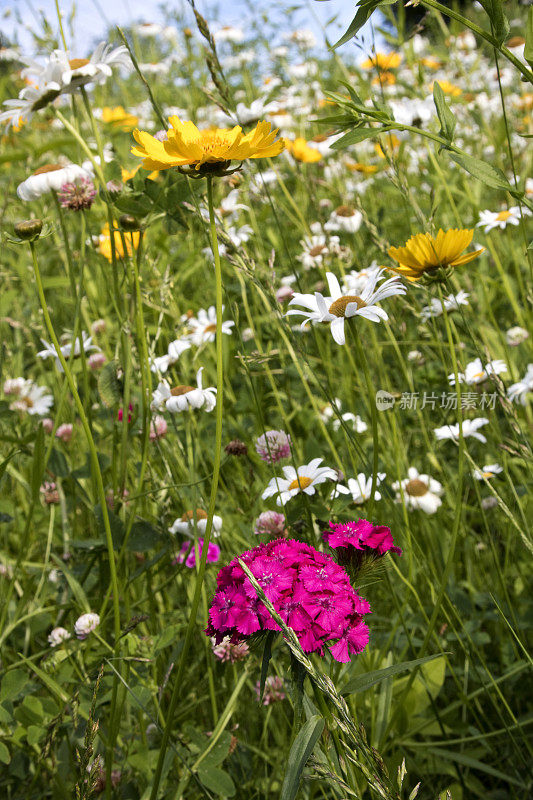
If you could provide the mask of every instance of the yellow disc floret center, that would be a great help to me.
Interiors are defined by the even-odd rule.
[[[312,479],[306,476],[300,476],[291,482],[289,486],[289,490],[294,490],[296,489],[301,490],[305,489],[312,484]]]
[[[337,317],[344,317],[348,303],[356,303],[358,309],[365,307],[367,304],[358,296],[347,295],[339,298],[332,303],[329,309],[329,313]]]
[[[425,495],[429,491],[428,487],[426,483],[418,479],[413,479],[408,482],[405,488],[406,493],[411,496],[418,497]]]
[[[509,219],[512,215],[512,214],[513,213],[508,210],[504,210],[504,211],[499,212],[495,218],[499,221],[505,221]]]
[[[171,396],[180,396],[192,391],[194,391],[195,387],[187,385],[179,385],[171,389]]]
[[[207,513],[203,510],[197,508],[195,511],[191,510],[187,510],[182,516],[180,521],[187,522],[193,520],[195,515],[197,520],[203,519],[207,519]]]

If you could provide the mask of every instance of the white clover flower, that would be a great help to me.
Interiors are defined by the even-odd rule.
[[[508,398],[513,402],[519,402],[520,404],[525,406],[527,401],[527,395],[533,391],[533,363],[530,363],[522,380],[510,386],[507,391]]]
[[[334,252],[340,246],[340,241],[338,237],[332,236],[328,238],[325,234],[320,233],[305,238],[300,241],[302,252],[297,258],[306,270],[316,266],[322,265],[324,258]]]
[[[62,627],[57,627],[52,630],[48,636],[48,641],[51,647],[55,647],[67,640],[71,638],[71,633]]]
[[[302,329],[310,322],[331,322],[331,332],[336,344],[345,345],[345,333],[344,328],[345,320],[355,316],[361,316],[373,322],[379,322],[383,319],[387,321],[388,315],[384,310],[375,304],[390,296],[405,294],[406,290],[398,277],[388,278],[376,289],[377,282],[386,270],[381,269],[370,277],[359,295],[343,295],[337,277],[330,272],[326,273],[330,293],[330,297],[324,297],[321,293],[307,294],[295,293],[289,304],[304,306],[307,310],[289,310],[286,315],[301,315],[305,317],[304,321],[301,325]]]
[[[83,640],[87,638],[91,632],[92,632],[97,628],[100,623],[100,618],[98,614],[92,612],[88,612],[80,616],[77,620],[74,627],[75,633],[78,639]]]
[[[517,346],[529,338],[529,334],[527,330],[519,326],[514,326],[506,331],[506,342],[511,346]]]
[[[331,497],[333,499],[339,496],[339,494],[351,494],[353,502],[358,505],[362,504],[371,498],[372,482],[372,476],[367,478],[364,473],[359,473],[356,478],[348,478],[346,486],[338,484],[332,492]],[[380,485],[386,476],[386,473],[377,473],[376,487]],[[381,498],[381,493],[375,489],[374,496],[374,500],[378,502]]]
[[[168,529],[170,533],[174,534],[178,533],[190,537],[194,535],[195,531],[202,535],[205,534],[207,523],[207,513],[203,509],[187,510],[180,518],[176,518],[172,525]],[[219,537],[223,521],[220,516],[213,515],[212,532],[214,537]],[[196,526],[194,521],[196,515]]]
[[[278,494],[276,502],[281,506],[301,492],[312,496],[316,491],[316,486],[328,479],[336,480],[337,476],[336,471],[328,467],[319,467],[324,458],[317,458],[306,464],[295,469],[291,466],[283,467],[284,478],[273,477],[262,494],[262,500]]]
[[[489,423],[488,418],[477,418],[473,420],[464,420],[462,424],[462,431],[463,437],[471,437],[475,438],[485,444],[487,440],[484,435],[478,432],[480,428]],[[451,439],[457,443],[459,440],[459,423],[452,425],[446,425],[435,429],[434,432],[437,440],[444,440]]]
[[[426,514],[434,514],[442,504],[440,497],[443,492],[443,488],[440,483],[426,474],[420,474],[416,468],[410,467],[408,470],[408,477],[398,482],[392,483],[392,488],[396,493],[395,502],[405,504],[407,508],[423,510]]]
[[[203,407],[207,412],[211,412],[216,406],[216,387],[209,387],[203,390],[202,381],[202,376],[203,366],[197,371],[197,387],[182,385],[172,388],[165,379],[159,383],[157,389],[153,392],[151,405],[152,410],[159,411],[167,410],[172,413],[186,411],[192,409],[198,409]]]
[[[458,376],[459,383],[465,383],[468,385],[477,385],[482,383],[487,380],[492,375],[497,375],[507,371],[507,366],[503,360],[496,360],[490,361],[483,367],[481,360],[482,359],[478,358],[466,365],[465,373],[459,373]],[[455,385],[455,376],[453,373],[447,376],[451,386]]]

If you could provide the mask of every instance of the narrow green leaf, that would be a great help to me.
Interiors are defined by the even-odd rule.
[[[293,743],[289,754],[287,766],[280,798],[280,800],[294,800],[298,791],[299,784],[302,772],[324,728],[324,719],[318,715],[314,715],[304,724]]]
[[[32,496],[36,497],[39,491],[43,479],[45,450],[44,443],[44,429],[42,425],[39,424],[33,452],[32,475],[31,487],[32,491]]]
[[[271,659],[271,653],[272,643],[275,635],[275,631],[269,631],[266,637],[262,660],[260,680],[259,697],[262,702],[266,679],[267,677],[269,664]]]
[[[494,35],[497,40],[499,45],[501,45],[509,33],[510,28],[509,23],[504,13],[503,9],[502,0],[480,0],[481,4],[485,10],[490,19]]]
[[[356,676],[349,681],[342,690],[340,694],[345,695],[363,692],[375,685],[388,678],[406,671],[410,671],[419,666],[442,656],[442,654],[438,653],[418,659],[404,662],[395,665]]]
[[[91,611],[91,606],[81,585],[64,563],[56,555],[52,553],[51,558],[60,568],[66,579],[70,589],[79,607],[85,612]]]
[[[456,120],[449,106],[446,104],[444,92],[436,80],[433,87],[433,96],[438,116],[441,126],[439,133],[439,135],[451,143],[456,125]]]
[[[508,191],[512,189],[510,184],[503,172],[499,169],[483,161],[464,153],[456,153],[452,151],[448,151],[451,158],[464,169],[488,187]]]
[[[391,130],[391,127],[387,126],[382,126],[378,128],[356,127],[337,140],[331,145],[332,149],[342,149],[362,141],[369,138],[376,137],[381,133]]]
[[[509,775],[498,770],[482,762],[477,759],[460,752],[445,750],[441,748],[436,748],[428,747],[426,752],[445,759],[456,762],[480,771],[504,781],[521,787],[526,788],[525,784]]]

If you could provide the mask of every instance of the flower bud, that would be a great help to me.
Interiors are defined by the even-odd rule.
[[[32,241],[38,238],[41,232],[43,225],[42,219],[32,219],[19,222],[14,227],[15,234],[21,239],[25,241]]]
[[[134,231],[139,230],[140,226],[138,220],[133,216],[128,214],[124,214],[119,217],[119,222],[121,226],[124,231]]]

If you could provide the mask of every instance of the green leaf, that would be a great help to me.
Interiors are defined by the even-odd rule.
[[[79,607],[85,612],[89,612],[91,607],[84,591],[81,585],[68,568],[65,563],[52,553],[51,558],[60,568],[66,579],[70,589]]]
[[[232,779],[228,773],[221,769],[207,764],[202,764],[198,769],[198,776],[203,785],[215,794],[227,797],[234,797],[236,790]]]
[[[456,751],[451,751],[438,747],[431,747],[427,746],[426,752],[441,758],[456,762],[485,773],[512,784],[526,788],[525,784],[517,780],[511,776],[485,764],[477,759]]]
[[[120,548],[124,539],[125,531],[125,527],[123,521],[118,516],[108,509],[107,513],[108,515],[111,531],[114,548],[116,549]],[[102,537],[102,541],[106,543],[106,536],[103,515],[101,505],[97,504],[94,509],[97,525]]]
[[[139,520],[133,524],[127,544],[127,549],[136,552],[143,552],[155,548],[162,543],[163,540],[161,535],[150,523],[145,520]]]
[[[48,466],[51,472],[55,475],[62,478],[66,477],[70,474],[70,470],[65,455],[61,452],[54,448],[53,448],[50,455]]]
[[[12,669],[6,673],[2,680],[0,687],[0,702],[7,700],[12,700],[26,688],[28,681],[28,673],[19,669]]]
[[[4,763],[6,765],[10,763],[11,757],[8,749],[6,745],[2,742],[0,742],[0,762]]]
[[[339,139],[338,139],[331,145],[332,149],[342,149],[354,144],[358,143],[366,139],[376,137],[381,133],[391,130],[391,127],[386,126],[382,126],[378,128],[369,128],[357,126]]]
[[[324,728],[324,719],[319,715],[314,715],[304,724],[293,743],[289,755],[280,800],[294,800],[298,791],[299,784],[302,772]]]
[[[393,5],[397,0],[361,0],[357,5],[358,11],[344,34],[330,49],[335,49],[353,38],[368,20],[377,8],[381,5]]]
[[[436,80],[433,87],[433,96],[438,116],[441,126],[439,133],[439,135],[451,143],[453,139],[453,136],[456,124],[456,120],[449,106],[446,104],[444,92]]]
[[[406,671],[410,671],[419,666],[442,656],[440,653],[409,661],[404,662],[395,665],[356,676],[349,681],[342,690],[340,694],[345,695],[363,692],[375,685],[388,678]]]
[[[498,45],[501,45],[509,33],[510,28],[509,23],[504,13],[503,9],[502,0],[480,0],[481,4],[489,17],[492,25],[493,33],[498,42]]]
[[[463,153],[458,153],[451,151],[447,151],[452,159],[464,169],[488,187],[508,191],[512,189],[511,185],[501,170],[485,162]]]
[[[271,653],[272,643],[275,635],[275,631],[269,631],[266,637],[262,660],[260,680],[259,697],[260,701],[262,701],[266,679],[267,677],[269,664],[271,659]]]
[[[118,369],[119,365],[117,361],[112,360],[105,364],[100,371],[98,379],[98,388],[102,401],[108,408],[119,404],[122,398],[122,384],[118,376]]]
[[[528,12],[525,35],[524,58],[533,69],[533,6],[530,6]]]

